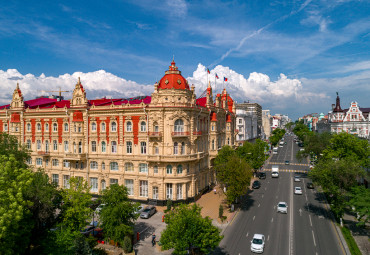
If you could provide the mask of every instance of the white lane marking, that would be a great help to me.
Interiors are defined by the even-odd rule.
[[[272,217],[271,222],[273,222],[273,218]]]
[[[247,232],[246,237],[248,237],[249,233],[250,232]]]
[[[311,215],[309,215],[310,225],[312,228],[312,224]]]
[[[305,194],[306,201],[308,201],[307,194]]]
[[[269,240],[269,234],[267,240],[268,242]]]
[[[253,216],[253,222],[255,220],[255,216]]]
[[[314,235],[314,231],[312,229],[312,233],[314,245],[316,248],[315,236]]]
[[[258,207],[260,207],[260,204],[258,204]]]
[[[289,232],[289,255],[293,255],[294,254],[293,247],[293,206],[293,179],[291,179],[290,186],[290,205],[289,222],[290,227]]]

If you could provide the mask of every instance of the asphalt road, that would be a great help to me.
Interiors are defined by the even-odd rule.
[[[314,190],[305,188],[308,180],[305,173],[300,174],[302,177],[300,182],[294,182],[294,176],[296,171],[304,172],[308,171],[309,167],[306,160],[300,162],[294,157],[299,148],[293,141],[293,137],[288,137],[284,140],[288,143],[280,148],[278,154],[271,157],[270,161],[274,164],[278,163],[280,170],[279,178],[271,178],[271,174],[267,172],[267,178],[261,181],[262,184],[260,189],[250,191],[242,200],[241,209],[225,231],[224,238],[220,244],[220,249],[216,251],[216,254],[252,254],[250,250],[250,242],[254,234],[265,234],[266,242],[264,254],[311,255],[340,255],[345,254],[333,223],[328,214],[323,196]],[[281,214],[276,212],[276,205],[281,201],[288,203],[288,214]],[[295,186],[300,186],[303,191],[303,195],[294,195],[293,190]],[[268,171],[272,164],[268,164],[265,169]],[[290,165],[285,165],[285,160],[289,160]]]

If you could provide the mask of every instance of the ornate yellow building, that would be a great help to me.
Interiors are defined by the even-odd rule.
[[[61,187],[69,186],[69,177],[74,176],[84,178],[90,183],[92,194],[98,194],[110,184],[116,183],[126,185],[131,199],[144,202],[154,198],[161,205],[168,199],[193,201],[215,181],[212,167],[212,161],[221,147],[226,144],[233,145],[235,137],[235,105],[225,90],[213,99],[211,86],[204,92],[205,96],[197,99],[194,90],[194,86],[190,87],[173,61],[161,80],[154,85],[154,91],[151,96],[122,99],[100,99],[88,100],[80,79],[75,86],[71,100],[61,100],[50,98],[40,98],[24,101],[18,83],[13,95],[11,105],[0,106],[0,132],[6,132],[15,136],[31,150],[30,165],[44,168],[52,180]]]

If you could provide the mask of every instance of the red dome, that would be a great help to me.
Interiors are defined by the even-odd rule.
[[[158,87],[160,89],[173,89],[171,88],[178,89],[189,89],[189,86],[186,80],[181,74],[181,73],[176,66],[174,61],[172,61],[168,71],[165,72],[165,74],[160,81]]]

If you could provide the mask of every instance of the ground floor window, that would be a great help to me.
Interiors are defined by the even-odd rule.
[[[106,182],[107,181],[103,180],[101,182],[101,189],[102,191],[106,189]]]
[[[152,194],[153,199],[158,199],[158,187],[153,187],[153,196]]]
[[[178,199],[183,199],[183,191],[182,186],[184,185],[180,184],[177,184],[177,199],[180,200]]]
[[[42,158],[36,158],[36,165],[38,166],[42,166]]]
[[[126,179],[125,181],[125,185],[128,191],[128,195],[132,195],[130,196],[134,195],[134,180],[130,179]]]
[[[52,174],[52,182],[57,186],[59,186],[59,175],[57,174]]]
[[[172,193],[172,183],[167,183],[166,186],[166,199],[171,199],[173,198]]]
[[[110,181],[110,185],[118,184],[118,179],[111,178]]]
[[[91,191],[92,192],[98,192],[98,178],[91,177],[90,179]]]
[[[148,181],[140,181],[140,197],[148,197]]]
[[[70,176],[68,175],[64,175],[63,178],[63,187],[65,188],[69,188],[70,187],[69,182]]]

